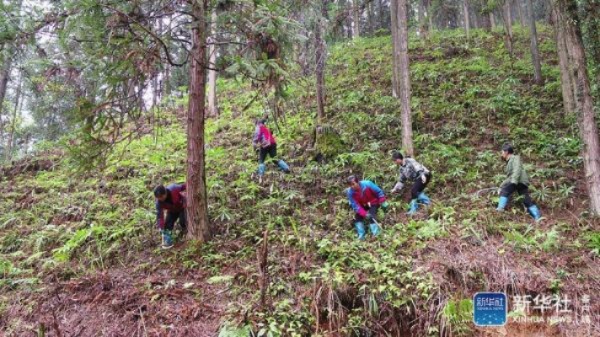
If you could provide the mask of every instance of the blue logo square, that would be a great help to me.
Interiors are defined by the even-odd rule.
[[[474,310],[473,317],[474,324],[478,326],[502,326],[506,324],[507,320],[507,297],[505,293],[497,292],[484,292],[480,293],[475,293],[473,300],[473,306]]]

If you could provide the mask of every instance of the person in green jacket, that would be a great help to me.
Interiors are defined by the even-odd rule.
[[[504,144],[502,148],[501,156],[507,163],[505,170],[507,177],[501,186],[500,198],[497,209],[499,211],[503,211],[507,205],[511,194],[516,191],[523,196],[523,203],[530,215],[538,222],[541,218],[541,213],[538,207],[533,202],[530,197],[528,188],[529,184],[529,178],[522,163],[520,156],[515,154],[513,147],[509,144]]]

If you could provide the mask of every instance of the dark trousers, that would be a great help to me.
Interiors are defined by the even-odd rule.
[[[381,205],[374,205],[372,206],[367,208],[366,206],[365,209],[369,214],[370,214],[372,219],[376,219],[377,213],[380,206]],[[355,217],[355,221],[360,221],[362,222],[366,219],[357,213],[356,213]]]
[[[528,186],[524,184],[521,183],[517,184],[508,184],[502,187],[500,195],[509,198],[511,194],[516,191],[519,195],[523,196],[523,203],[526,208],[528,208],[534,205],[528,191]]]
[[[272,145],[262,148],[260,148],[259,153],[259,162],[260,164],[264,163],[265,160],[268,154],[273,159],[276,157],[277,153],[276,144],[272,144]]]
[[[411,200],[413,199],[417,199],[418,195],[422,192],[431,180],[432,178],[432,173],[430,172],[426,174],[425,173],[426,179],[425,183],[423,183],[420,177],[413,183],[411,190]]]
[[[179,223],[183,232],[187,231],[186,216],[186,212],[187,211],[183,210],[179,212],[168,211],[166,216],[165,227],[166,230],[173,230],[176,221],[179,219]]]

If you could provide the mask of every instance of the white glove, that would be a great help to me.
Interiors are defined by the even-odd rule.
[[[423,174],[422,176],[421,174],[421,179],[423,183],[424,184],[425,184],[427,179],[425,174]]]
[[[391,191],[391,193],[395,193],[399,192],[403,189],[404,185],[403,183],[399,182],[398,182]]]

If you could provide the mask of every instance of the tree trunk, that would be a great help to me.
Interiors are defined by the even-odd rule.
[[[584,144],[583,151],[583,158],[585,178],[587,184],[591,211],[594,215],[600,215],[600,139],[595,118],[594,104],[591,92],[590,83],[587,71],[586,57],[581,32],[577,15],[577,4],[566,0],[559,0],[559,14],[565,15],[559,18],[564,28],[567,47],[571,52],[572,60],[575,73],[575,88],[577,104],[579,111],[579,120],[581,136]]]
[[[326,17],[327,11],[327,1],[323,1],[322,8],[322,15],[317,18],[317,26],[315,31],[316,53],[316,88],[318,120],[317,124],[320,125],[324,119],[325,113],[325,95],[324,76],[324,72],[326,61],[326,42],[324,38],[325,24],[323,18]]]
[[[5,97],[7,91],[8,83],[9,80],[12,67],[12,57],[8,55],[3,66],[3,67],[0,71],[0,117],[2,114],[2,108]]]
[[[357,38],[360,37],[360,5],[359,0],[353,0],[352,10],[353,14],[353,38]]]
[[[432,3],[431,5],[432,0],[428,0],[427,11],[427,16],[429,24],[428,25],[428,29],[429,33],[433,32],[434,28],[433,23],[433,16]]]
[[[526,2],[528,19],[530,28],[530,46],[534,71],[534,80],[536,84],[541,85],[543,82],[541,70],[541,65],[539,51],[537,41],[537,35],[536,24],[533,11],[531,0],[525,0]]]
[[[217,49],[215,44],[216,40],[216,31],[217,17],[216,8],[212,10],[211,18],[210,31],[209,44],[208,48],[209,58],[209,67],[212,68],[208,70],[208,115],[214,117],[218,116],[217,95],[216,87],[217,75],[216,67],[217,53]]]
[[[559,19],[555,9],[552,10],[552,18],[555,28],[555,32],[556,46],[558,54],[561,79],[561,86],[562,92],[564,113],[568,114],[576,111],[574,92],[574,83],[573,74],[570,67],[569,55],[567,51],[567,47],[565,42],[563,22]]]
[[[515,5],[519,19],[520,24],[524,29],[525,23],[524,15],[523,13],[521,0],[515,0]]]
[[[402,147],[407,155],[413,155],[412,130],[412,121],[410,99],[411,101],[411,94],[409,66],[408,47],[407,7],[407,0],[391,0],[397,1],[396,8],[397,13],[396,21],[398,30],[396,43],[397,45],[397,61],[398,71],[399,97],[401,109],[402,123]]]
[[[503,9],[503,16],[505,35],[504,37],[505,41],[505,45],[511,57],[513,56],[513,44],[512,23],[510,5],[510,0],[504,0]]]
[[[491,28],[493,31],[496,27],[496,23],[495,21],[494,12],[492,11],[489,12],[489,17]]]
[[[5,158],[8,162],[12,157],[14,139],[14,135],[16,130],[17,120],[17,116],[19,113],[19,109],[22,91],[22,78],[20,77],[16,87],[15,100],[14,108],[12,117],[11,122],[11,126],[8,137],[6,149],[7,149]]]
[[[399,58],[398,43],[398,33],[397,10],[397,0],[391,0],[390,3],[391,33],[392,37],[393,57],[392,60],[392,96],[398,99],[399,91],[399,77],[398,68],[399,70],[398,62]]]
[[[211,238],[212,232],[208,218],[207,196],[205,166],[204,130],[205,112],[205,92],[206,80],[205,76],[206,58],[206,49],[205,38],[206,28],[204,8],[206,0],[201,1],[191,0],[193,18],[192,29],[192,47],[190,63],[189,107],[187,121],[187,206],[188,236],[201,242],[206,242]]]
[[[372,1],[367,4],[367,17],[368,31],[371,36],[373,36],[375,31],[374,24],[374,6],[375,6],[373,1]]]
[[[469,11],[469,7],[468,0],[463,0],[463,6],[464,26],[467,39],[471,38],[470,37],[470,24]]]

